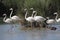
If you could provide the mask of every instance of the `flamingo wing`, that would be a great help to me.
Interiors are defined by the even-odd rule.
[[[34,20],[34,18],[33,17],[29,17],[25,19],[28,21],[31,22],[35,21]]]
[[[21,19],[17,16],[13,16],[12,18],[11,16],[11,19],[16,21]]]
[[[50,19],[46,21],[49,25],[50,24],[55,23],[55,20],[54,19]]]
[[[34,17],[35,21],[42,21],[46,20],[44,17],[40,16],[36,16]]]

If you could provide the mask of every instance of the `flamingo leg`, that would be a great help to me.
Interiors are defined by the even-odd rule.
[[[15,33],[15,27],[17,27],[14,23],[14,27],[12,29]]]
[[[32,21],[31,23],[31,30],[33,28]]]
[[[40,22],[40,28],[44,27],[43,26],[43,22]]]
[[[11,28],[10,29],[11,31],[15,31],[15,25],[14,24],[16,23],[12,22],[13,24]]]
[[[38,23],[36,21],[36,27]]]
[[[45,26],[46,30],[48,26],[47,25],[45,22],[43,22]]]
[[[51,27],[54,27],[52,26],[56,23],[55,22],[51,24]]]
[[[14,27],[13,25],[10,29],[12,31]]]
[[[38,21],[39,25],[39,30],[41,27],[41,23],[39,22]]]
[[[43,25],[41,22],[41,27],[42,29]]]
[[[12,25],[10,29],[8,29],[8,32],[12,31],[13,25],[11,24]]]

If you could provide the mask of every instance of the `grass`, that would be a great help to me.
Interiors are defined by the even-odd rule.
[[[51,16],[51,15],[48,15],[49,12],[47,10],[51,11],[54,8],[53,12],[55,10],[55,11],[59,11],[60,10],[60,0],[3,0],[3,3],[7,8],[10,8],[10,7],[14,8],[16,10],[16,14],[18,14],[20,16],[24,18],[24,13],[22,13],[22,12],[24,8],[30,9],[29,8],[33,7],[35,10],[38,11],[38,15],[40,15],[46,17],[47,14],[48,16]],[[51,10],[49,10],[49,7],[51,8]],[[53,7],[53,8],[51,8],[51,7]],[[56,7],[58,8],[56,9]],[[50,6],[52,6],[50,7]],[[50,5],[51,4],[51,5]],[[46,11],[47,11],[47,12]],[[46,12],[46,13],[45,12]],[[46,14],[46,15],[45,14]]]

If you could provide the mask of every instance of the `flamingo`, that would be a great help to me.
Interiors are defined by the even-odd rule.
[[[57,12],[53,13],[57,16],[56,17],[55,19],[58,24],[60,22],[60,18],[58,18],[58,13]]]
[[[57,19],[58,15],[56,11],[54,14],[55,15],[56,15],[55,19],[49,19],[49,18],[48,16],[47,18],[48,20],[45,22],[48,24],[52,24],[59,23],[60,22],[60,18]]]
[[[6,20],[6,17],[8,15],[4,14],[2,15],[5,16],[3,19],[4,22],[7,23],[13,23],[11,18],[7,18]],[[11,28],[12,31],[13,27],[13,25]],[[10,31],[9,29],[8,31]]]
[[[56,23],[56,20],[54,19],[49,19],[49,17],[46,17],[47,19],[46,23],[52,26],[52,25]]]
[[[40,23],[41,23],[46,20],[44,17],[40,16],[35,16],[37,15],[37,11],[33,11],[32,15],[32,17],[35,12],[34,19],[35,21],[39,23],[39,24],[41,27]]]
[[[13,12],[13,8],[10,8],[11,11],[10,16],[10,17],[14,22],[22,20],[17,16],[15,15],[13,16],[11,16]]]
[[[27,18],[28,10],[26,9],[23,10],[26,12],[25,17],[26,21],[30,22],[31,24],[31,29],[33,27],[32,24],[33,21],[34,23],[34,18],[32,16],[28,17]]]
[[[8,15],[4,14],[2,15],[5,16],[3,19],[4,22],[7,23],[11,23],[12,21],[12,19],[8,18],[6,19],[6,16]]]

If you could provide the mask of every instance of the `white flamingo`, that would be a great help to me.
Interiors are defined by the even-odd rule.
[[[13,16],[11,16],[13,12],[13,8],[10,8],[11,11],[10,16],[10,17],[14,22],[22,20],[17,16],[15,15]]]
[[[31,24],[31,29],[33,27],[32,24],[33,21],[34,23],[34,18],[32,16],[28,17],[27,18],[28,10],[26,9],[23,10],[26,11],[25,17],[26,21],[30,22]]]
[[[54,14],[55,15],[56,13],[56,15],[55,19],[49,19],[49,17],[47,17],[48,21],[47,19],[46,23],[52,25],[56,23],[60,22],[60,18],[57,19],[58,15],[56,11]]]
[[[55,19],[57,23],[60,23],[60,18],[58,18],[58,13],[57,12],[53,13],[56,14],[56,18]]]
[[[40,23],[43,23],[46,19],[44,17],[40,16],[35,16],[37,15],[37,11],[33,11],[32,15],[32,17],[35,12],[34,19],[37,23],[38,22],[41,27]]]
[[[4,14],[2,15],[5,16],[3,20],[5,23],[11,23],[12,21],[12,19],[8,18],[6,20],[6,16],[8,15]]]
[[[47,19],[46,23],[50,25],[52,25],[56,22],[55,19],[49,19],[49,17],[47,17]]]
[[[13,23],[11,18],[6,18],[7,15],[5,14],[2,15],[5,16],[3,19],[4,22],[7,23]],[[12,25],[11,29],[12,31],[13,27]],[[8,31],[10,31],[9,29]]]

